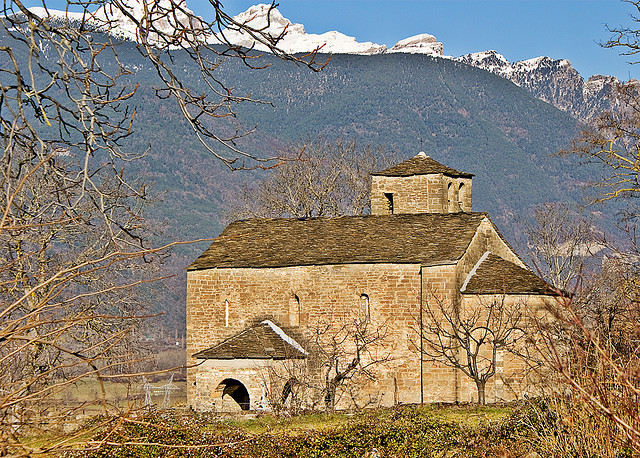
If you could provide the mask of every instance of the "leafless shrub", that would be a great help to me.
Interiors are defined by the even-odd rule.
[[[109,405],[103,382],[112,377],[135,376],[136,362],[142,358],[132,332],[145,313],[134,287],[160,276],[156,266],[169,247],[153,247],[148,243],[143,214],[148,197],[146,185],[126,175],[126,164],[148,152],[124,150],[122,143],[135,129],[135,108],[130,104],[137,85],[125,82],[133,72],[118,59],[119,39],[96,33],[113,30],[124,21],[134,31],[139,55],[157,71],[157,97],[172,99],[203,147],[231,169],[269,167],[280,162],[277,158],[261,158],[237,148],[233,140],[246,132],[237,132],[225,137],[215,130],[215,119],[232,116],[235,103],[258,102],[250,97],[234,94],[217,75],[216,70],[226,58],[240,58],[250,67],[255,61],[252,51],[228,43],[224,30],[241,31],[282,58],[317,69],[314,52],[302,59],[283,54],[276,46],[282,36],[270,36],[265,27],[253,27],[251,20],[241,24],[225,13],[220,2],[211,0],[211,22],[195,17],[182,0],[134,2],[130,0],[81,0],[66,3],[80,12],[66,20],[49,18],[46,7],[37,14],[18,0],[4,1],[0,23],[4,40],[0,47],[4,65],[0,73],[0,130],[2,134],[0,228],[0,365],[0,443],[4,452],[23,456],[57,452],[82,442],[72,435],[42,441],[40,436],[74,417],[74,408],[64,409],[55,403],[69,387],[85,376],[96,377],[100,385],[95,401],[107,415],[122,415],[119,406]],[[195,90],[176,69],[173,59],[177,52],[187,56],[196,64],[207,91]]]
[[[512,301],[504,295],[492,295],[485,298],[480,296],[466,305],[445,300],[429,290],[423,302],[419,323],[414,326],[420,342],[414,342],[414,349],[421,354],[421,360],[439,363],[459,370],[476,384],[477,392],[477,403],[484,405],[486,401],[486,383],[496,375],[499,361],[503,359],[505,352],[518,353],[523,341],[529,337],[527,309],[528,305],[520,300]]]
[[[369,145],[362,147],[357,145],[356,141],[339,138],[334,141],[319,138],[294,145],[289,158],[296,159],[285,163],[273,170],[255,185],[245,187],[242,196],[229,211],[229,219],[241,219],[253,217],[330,217],[368,214],[370,210],[370,196],[371,172],[390,166],[395,158],[393,153],[381,147],[375,148]]]
[[[378,400],[363,395],[363,388],[370,382],[377,379],[378,374],[376,369],[391,359],[391,345],[386,325],[373,323],[369,318],[359,317],[338,323],[325,321],[320,321],[308,327],[305,331],[304,347],[308,349],[308,356],[303,359],[287,359],[267,369],[263,382],[269,388],[269,403],[276,413],[290,415],[306,411],[322,410],[332,413],[338,404],[348,407],[358,409],[377,404]]]

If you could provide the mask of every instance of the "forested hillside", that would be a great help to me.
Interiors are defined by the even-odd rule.
[[[246,129],[258,125],[257,133],[241,142],[241,146],[270,156],[289,142],[320,135],[330,138],[338,136],[355,137],[359,143],[381,144],[397,150],[402,158],[414,155],[421,149],[442,163],[474,174],[474,210],[487,210],[497,218],[545,201],[580,199],[576,184],[586,179],[585,173],[551,155],[567,145],[578,130],[577,122],[566,114],[531,96],[513,84],[486,72],[453,61],[418,55],[392,55],[370,56],[336,55],[322,72],[316,73],[265,56],[254,64],[271,64],[267,69],[251,70],[236,61],[226,62],[219,71],[221,79],[234,87],[236,91],[273,104],[242,104],[237,107],[236,125]],[[168,190],[174,198],[193,198],[210,211],[231,197],[235,183],[255,176],[244,172],[231,174],[201,149],[178,114],[173,114],[170,103],[154,100],[152,77],[141,68],[134,77],[144,84],[137,94],[137,131],[130,141],[139,149],[150,143],[152,149],[144,168],[162,190]],[[218,222],[210,221],[207,230],[188,235],[212,236]],[[231,122],[221,118],[220,129],[231,132]]]
[[[262,69],[250,69],[237,59],[226,60],[216,71],[218,77],[237,92],[272,104],[243,103],[235,107],[238,118],[220,118],[216,128],[224,134],[257,126],[257,132],[238,142],[238,146],[257,154],[272,155],[298,140],[319,135],[330,139],[340,136],[354,138],[361,144],[383,145],[396,150],[401,158],[409,158],[422,149],[439,162],[474,175],[474,210],[489,212],[508,238],[514,233],[511,221],[529,212],[533,205],[549,201],[576,201],[581,198],[580,185],[589,179],[587,171],[551,155],[567,145],[579,129],[577,121],[554,107],[533,97],[517,86],[489,72],[454,61],[421,55],[388,54],[370,56],[334,55],[326,67],[319,73],[267,56],[256,58],[251,64]],[[134,73],[122,80],[131,86],[139,84],[133,103],[137,106],[133,134],[124,140],[124,146],[139,151],[150,149],[146,157],[125,167],[126,172],[138,175],[151,185],[156,196],[148,209],[150,223],[157,241],[186,240],[215,237],[222,230],[225,206],[233,200],[240,185],[269,171],[232,172],[203,149],[171,101],[157,99],[154,87],[156,74],[142,63],[133,43],[126,42],[119,46],[119,58]],[[176,256],[167,262],[168,270],[177,276],[155,291],[164,291],[154,302],[156,309],[168,312],[165,320],[168,327],[184,329],[184,269],[208,243],[202,242],[176,250]],[[178,52],[174,55],[176,71],[186,74],[195,86],[201,84],[198,71]]]

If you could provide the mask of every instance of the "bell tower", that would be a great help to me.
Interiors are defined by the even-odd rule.
[[[472,212],[472,174],[458,171],[439,163],[421,151],[415,156],[401,163],[379,172],[372,173],[371,196],[371,215],[431,213],[449,213]]]

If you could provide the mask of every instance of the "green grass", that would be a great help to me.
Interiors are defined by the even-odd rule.
[[[309,414],[286,418],[266,414],[252,419],[243,418],[225,419],[215,415],[199,415],[183,411],[167,411],[153,414],[104,433],[95,438],[106,437],[115,442],[126,443],[135,438],[142,442],[167,444],[165,448],[153,445],[106,446],[91,456],[263,456],[267,457],[292,456],[324,456],[361,457],[375,449],[385,456],[449,456],[452,452],[460,456],[482,456],[488,450],[495,450],[497,454],[517,445],[521,432],[505,434],[500,425],[507,423],[513,411],[512,407],[436,406],[401,406],[403,407],[368,410],[355,413]]]
[[[249,419],[234,419],[222,421],[225,425],[242,430],[246,434],[254,436],[262,434],[276,434],[280,433],[298,435],[308,432],[321,432],[343,427],[351,423],[361,421],[365,418],[373,416],[380,422],[389,422],[398,409],[379,409],[353,413],[317,413],[307,414],[290,417],[280,417],[268,414]],[[464,427],[484,427],[508,417],[514,409],[508,406],[426,406],[414,407],[419,415],[430,416],[443,422],[459,424]],[[220,426],[215,424],[214,429]]]
[[[245,419],[227,420],[225,423],[229,426],[243,430],[246,434],[255,435],[270,433],[272,434],[280,432],[296,435],[306,431],[323,431],[342,426],[353,420],[353,416],[348,414],[340,413],[329,414],[323,413],[310,414],[300,415],[288,418],[271,415],[264,415],[257,418],[249,419]]]

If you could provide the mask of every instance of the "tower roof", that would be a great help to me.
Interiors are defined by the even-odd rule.
[[[416,175],[437,174],[443,174],[452,177],[457,177],[470,178],[474,176],[473,174],[458,171],[439,163],[421,151],[415,156],[396,165],[379,172],[375,172],[371,175],[380,176],[393,176],[400,177]]]

